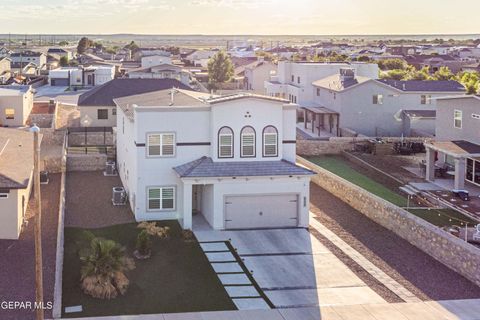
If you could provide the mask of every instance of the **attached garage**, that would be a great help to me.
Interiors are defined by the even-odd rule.
[[[298,194],[278,194],[266,195],[262,194],[260,195],[245,195],[225,196],[225,204],[224,208],[225,218],[225,229],[238,229],[261,228],[298,227]]]
[[[50,85],[53,86],[69,86],[69,79],[67,78],[52,78],[50,81]]]

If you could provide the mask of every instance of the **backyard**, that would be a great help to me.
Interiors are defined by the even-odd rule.
[[[183,238],[180,226],[177,221],[160,221],[157,225],[170,227],[169,238],[163,239],[152,237],[152,256],[145,260],[135,260],[136,268],[126,274],[131,283],[126,293],[110,300],[103,300],[94,298],[83,293],[80,287],[80,274],[81,262],[79,256],[79,252],[84,244],[85,230],[91,231],[95,236],[113,240],[125,246],[127,254],[131,257],[134,250],[137,236],[140,231],[136,223],[123,224],[97,229],[65,228],[65,244],[63,278],[63,317],[76,317],[118,315],[187,312],[226,310],[235,310],[236,308],[211,266],[196,239],[188,241]],[[64,314],[65,307],[82,305],[82,312]]]

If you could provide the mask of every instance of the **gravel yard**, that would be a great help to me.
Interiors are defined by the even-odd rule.
[[[0,240],[0,252],[1,256],[0,265],[0,293],[1,301],[8,301],[31,302],[35,302],[35,279],[34,256],[34,234],[33,229],[34,223],[34,219],[30,218],[28,225],[22,233],[19,240]],[[48,185],[42,185],[42,237],[43,259],[44,301],[53,303],[53,296],[55,276],[56,250],[57,230],[61,174],[49,174],[50,181]],[[15,319],[20,319],[24,320],[35,319],[35,313],[31,310],[5,310],[0,307],[0,319],[4,320]],[[46,310],[45,314],[45,318],[52,318],[51,310]]]
[[[423,300],[436,300],[480,298],[480,288],[462,276],[451,270],[428,255],[424,253],[390,231],[377,224],[323,189],[312,183],[311,188],[311,210],[319,221],[390,276],[412,292],[419,298]],[[372,288],[385,298],[385,294],[380,293],[382,288],[375,289],[375,284],[369,283],[368,279],[362,278],[366,283],[373,286]],[[354,268],[347,260],[343,262]],[[392,296],[388,300],[396,298]]]

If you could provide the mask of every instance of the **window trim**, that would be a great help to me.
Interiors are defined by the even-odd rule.
[[[235,153],[234,150],[234,132],[232,128],[228,126],[223,126],[218,130],[217,135],[217,156],[219,159],[223,159],[234,158]],[[229,129],[231,133],[231,155],[229,156],[221,156],[220,149],[221,148],[220,141],[221,131],[224,129]]]
[[[177,193],[177,186],[175,185],[165,185],[161,186],[147,186],[146,189],[146,211],[149,212],[161,212],[176,211]],[[150,206],[149,199],[150,201],[149,192],[152,189],[160,189],[160,198],[158,199],[160,202],[160,209],[151,209]],[[163,207],[163,200],[162,195],[163,189],[172,189],[173,191],[173,208],[169,208],[165,209]]]
[[[176,157],[176,133],[174,132],[149,132],[147,133],[146,134],[146,144],[145,142],[146,150],[146,154],[147,158],[171,158]],[[159,135],[160,137],[160,141],[159,145],[160,149],[160,153],[158,155],[154,155],[150,154],[150,148],[149,137],[152,135]],[[173,135],[173,154],[164,155],[163,152],[163,135]]]
[[[240,157],[243,158],[255,158],[256,156],[256,131],[252,126],[248,125],[242,128],[240,132]],[[244,155],[243,152],[243,137],[244,133],[242,132],[246,129],[252,129],[253,131],[253,155]],[[248,133],[248,135],[252,135],[252,133]]]
[[[15,110],[16,112],[15,108],[5,108],[4,111],[4,115],[6,120],[15,120]],[[12,115],[10,117],[7,113],[7,111],[11,111],[9,110],[13,111]]]
[[[454,128],[458,129],[462,129],[463,125],[463,114],[462,110],[454,109],[453,118],[453,124]],[[456,118],[456,113],[460,113],[460,126],[456,126],[457,116]]]
[[[275,126],[271,125],[268,125],[264,127],[262,131],[262,156],[265,157],[278,157],[279,155],[279,142],[278,144],[279,136],[278,130]],[[274,155],[266,155],[265,150],[265,132],[268,128],[272,128],[275,129],[276,137],[276,154]]]

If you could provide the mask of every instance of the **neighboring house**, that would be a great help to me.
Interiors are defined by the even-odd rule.
[[[254,48],[252,47],[254,46],[243,46],[239,47],[235,47],[229,50],[228,49],[228,53],[231,57],[248,58],[256,58],[256,53]]]
[[[277,71],[277,66],[273,63],[269,61],[257,61],[245,66],[244,75],[244,89],[254,91],[254,93],[261,94],[265,94],[265,81],[270,80],[271,76],[275,75]]]
[[[435,105],[430,103],[432,98],[448,95],[463,95],[465,91],[464,86],[455,81],[413,81],[378,80],[356,75],[354,69],[348,68],[342,68],[339,73],[317,81],[313,82],[315,99],[313,104],[307,107],[314,108],[325,108],[336,113],[335,123],[331,124],[328,117],[323,119],[320,115],[316,117],[310,115],[313,125],[325,128],[337,127],[349,129],[359,134],[370,136],[395,136],[406,135],[410,132],[410,128],[405,128],[404,116],[413,116],[415,110],[435,110]],[[420,117],[416,117],[415,129],[433,135],[434,131],[432,129],[434,121],[431,113],[425,113]]]
[[[0,126],[17,127],[24,126],[28,118],[33,107],[33,98],[34,94],[32,89],[30,86],[18,85],[11,85],[7,86],[0,86]]]
[[[0,57],[0,84],[4,84],[10,79],[11,75],[11,61],[9,58],[3,57],[5,58]]]
[[[170,57],[171,53],[163,49],[159,48],[139,48],[139,49],[135,51],[133,58],[137,61],[140,61],[142,57],[160,55],[158,56]]]
[[[309,195],[309,182],[312,172],[295,165],[296,149],[295,106],[282,99],[245,93],[213,97],[207,94],[183,90],[163,90],[114,100],[119,107],[117,120],[118,172],[128,193],[129,203],[137,220],[153,220],[178,219],[184,229],[192,229],[192,215],[199,214],[215,229],[232,229],[286,227],[308,227]]]
[[[265,91],[266,95],[278,97],[287,99],[294,103],[305,105],[313,103],[315,97],[314,94],[315,90],[312,84],[315,81],[338,73],[341,68],[349,67],[355,69],[357,75],[372,78],[378,78],[379,69],[377,64],[361,63],[317,63],[301,62],[279,61],[276,75],[271,77],[271,79],[265,82]]]
[[[36,64],[32,62],[22,62],[24,63],[16,62],[12,62],[11,65],[11,70],[14,75],[27,76],[36,76],[40,74],[40,70]]]
[[[10,54],[10,60],[11,58],[13,64],[18,63],[32,63],[36,65],[39,69],[40,70],[44,70],[46,67],[47,60],[47,56],[44,54],[40,52],[28,51],[21,51],[23,52],[18,52]]]
[[[406,56],[405,59],[407,63],[414,66],[415,68],[420,69],[424,67],[428,67],[430,72],[434,73],[442,67],[448,67],[453,73],[457,73],[461,71],[462,67],[473,62],[470,61],[465,61],[456,58],[450,55],[416,55],[412,56]]]
[[[189,85],[192,80],[192,76],[190,72],[178,66],[170,64],[162,64],[149,67],[143,67],[136,69],[132,69],[127,72],[127,77],[134,79],[175,79],[181,82],[186,85]]]
[[[141,67],[143,68],[147,68],[164,64],[171,64],[172,62],[171,56],[155,55],[150,55],[148,56],[143,56],[141,59]]]
[[[185,57],[184,61],[187,61],[190,65],[197,66],[205,68],[207,68],[209,60],[219,51],[217,50],[198,50]]]
[[[114,79],[115,73],[115,66],[106,66],[72,67],[66,67],[50,70],[49,75],[49,82],[51,86],[95,86],[102,85]]]
[[[462,96],[449,96],[436,99],[437,114],[436,137],[435,141],[425,144],[427,152],[427,172],[426,176],[428,181],[435,181],[435,166],[448,168],[454,175],[454,180],[453,189],[460,190],[465,189],[465,183],[480,186],[480,96],[470,95]]]
[[[0,239],[18,239],[25,221],[25,216],[32,188],[33,166],[33,134],[29,132],[14,129],[0,128],[0,223]]]
[[[191,89],[190,87],[175,79],[134,79],[123,78],[119,79],[115,79],[84,93],[79,96],[78,105],[82,127],[85,119],[90,120],[90,127],[114,127],[117,123],[116,117],[117,109],[113,99],[133,95],[155,91],[174,88],[187,89]]]
[[[0,47],[0,58],[4,57],[8,57],[14,52],[5,47]]]
[[[47,52],[47,55],[54,55],[60,57],[58,58],[65,57],[69,60],[70,60],[74,57],[73,56],[72,52],[69,51],[62,48],[49,48]]]

